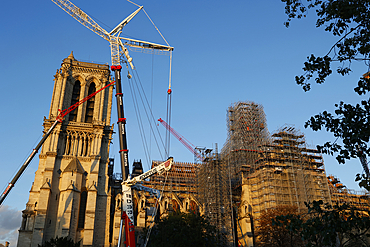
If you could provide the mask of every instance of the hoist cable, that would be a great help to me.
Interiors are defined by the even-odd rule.
[[[142,9],[148,18],[155,28],[160,35],[167,45],[167,46],[171,46],[169,44],[161,33],[157,27],[151,19],[147,13],[144,8]]]
[[[150,130],[152,131],[153,135],[154,138],[158,148],[158,150],[162,159],[163,159],[163,156],[161,152],[161,147],[160,149],[158,141],[155,134],[154,136],[154,132],[152,123],[155,122],[155,119],[153,115],[152,109],[151,109],[147,98],[142,85],[140,79],[136,70],[134,70],[134,75],[133,77],[135,82],[134,89],[136,86],[136,90],[140,96],[141,102],[145,111],[146,116],[149,123]],[[163,142],[158,130],[158,132],[159,138],[162,143],[162,147],[164,145]],[[149,114],[148,112],[149,109]],[[151,120],[152,118],[152,122]]]
[[[152,125],[152,121],[155,123],[156,123],[156,119],[154,117],[152,110],[150,106],[146,95],[139,77],[137,71],[135,70],[136,75],[138,78],[138,83],[136,83],[138,89],[136,89],[140,92],[142,92],[140,95],[143,106],[145,110],[148,108],[149,110],[150,115],[148,114],[147,113],[147,118],[150,125],[150,127],[153,133],[155,133],[153,130]],[[163,148],[164,146],[164,145],[163,141],[159,132],[159,130],[157,127],[158,136],[160,137],[160,141],[161,141]],[[151,122],[150,119],[151,116],[151,120],[152,120]],[[147,106],[146,108],[145,105]]]
[[[129,80],[129,86],[132,96],[133,103],[136,117],[137,119],[139,130],[140,135],[141,137],[145,155],[148,163],[149,165],[150,161],[148,155],[147,147],[146,142],[145,134],[144,132],[143,125],[140,112],[138,109],[138,106],[137,99],[135,91],[131,82],[131,80]]]
[[[151,89],[150,94],[151,92],[150,99],[150,108],[153,109],[153,93],[154,89],[153,91],[154,85],[154,54],[152,54],[152,63],[151,84]],[[154,135],[154,133],[150,133],[149,138],[149,146],[150,148],[149,153],[150,151],[149,155],[151,155],[151,147],[152,135]],[[151,156],[149,156],[149,159],[151,159]]]
[[[171,116],[172,98],[171,80],[172,62],[172,51],[170,51],[170,58],[169,77],[169,85],[167,93],[167,104],[166,121],[170,127],[171,125]],[[166,133],[166,150],[168,154],[167,156],[169,156],[170,150],[170,141],[171,135],[169,130],[167,130]]]
[[[166,122],[167,122],[169,127],[170,127],[171,123],[171,94],[168,94],[167,97],[167,105]],[[171,138],[170,132],[168,129],[166,132],[166,148],[167,156],[169,156],[170,150],[170,136]]]

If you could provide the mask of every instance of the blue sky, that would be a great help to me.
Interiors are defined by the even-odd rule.
[[[197,146],[214,148],[216,142],[220,150],[226,139],[226,111],[228,106],[237,101],[252,101],[264,105],[269,131],[273,132],[284,124],[293,124],[306,135],[306,141],[313,146],[335,138],[324,132],[313,132],[303,127],[305,121],[312,115],[324,110],[332,111],[335,104],[342,100],[349,103],[356,103],[361,98],[352,90],[358,79],[367,69],[361,63],[353,64],[353,73],[346,77],[334,75],[323,85],[314,85],[310,93],[305,93],[294,81],[294,76],[299,74],[307,56],[311,54],[324,55],[336,40],[322,29],[315,28],[315,12],[309,12],[307,18],[293,21],[288,29],[282,24],[286,19],[283,4],[277,0],[253,1],[193,1],[143,0],[137,4],[142,5],[171,46],[175,47],[172,66],[172,127]],[[83,26],[50,1],[43,1],[37,4],[33,1],[5,1],[2,5],[1,25],[0,68],[2,82],[0,86],[1,121],[0,166],[0,188],[4,188],[41,138],[43,117],[48,116],[53,86],[53,76],[63,60],[73,51],[76,59],[89,62],[110,63],[110,52],[108,42]],[[149,95],[153,95],[154,116],[165,118],[166,108],[166,90],[168,85],[169,57],[157,56],[131,52],[140,78]],[[74,0],[73,2],[109,31],[137,7],[126,1]],[[131,99],[126,80],[123,85],[125,97],[130,164],[135,159],[143,159],[144,169],[148,167],[142,149]],[[23,210],[28,199],[28,193],[38,165],[38,158],[35,158],[7,199],[4,204],[15,210]],[[351,189],[359,190],[354,180],[355,173],[363,172],[359,161],[355,160],[339,166],[333,157],[323,156],[327,173],[336,175]],[[126,27],[123,33],[129,37],[160,43],[164,43],[142,11]],[[173,137],[171,143],[171,154],[176,161],[193,162],[193,155]],[[118,162],[118,137],[114,136],[111,157],[116,157],[116,172],[120,172]],[[160,159],[153,147],[153,159]],[[154,83],[154,91],[150,93],[151,83]],[[5,239],[0,236],[0,243]]]

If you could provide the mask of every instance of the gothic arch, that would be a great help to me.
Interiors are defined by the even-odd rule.
[[[189,211],[194,212],[199,212],[199,208],[197,204],[194,200],[190,200],[190,202]]]
[[[77,73],[79,74],[73,74],[73,75],[70,80],[69,80],[72,85],[74,85],[76,81],[80,81],[81,85],[81,87],[86,85],[86,81],[85,77],[81,74]]]
[[[89,76],[85,78],[86,83],[86,87],[89,87],[91,83],[95,83],[95,84],[97,88],[101,88],[102,83],[97,77],[93,75],[89,75]]]
[[[171,204],[172,204],[173,211],[179,211],[180,209],[180,205],[177,200],[173,199],[172,200]]]

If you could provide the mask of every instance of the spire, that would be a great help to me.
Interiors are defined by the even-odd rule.
[[[70,59],[74,61],[75,60],[77,59],[74,58],[73,51],[71,51],[71,54],[66,58],[69,59]]]
[[[72,63],[73,61],[77,61],[74,57],[73,52],[72,50],[70,54],[67,58],[63,59],[63,63],[64,62]]]

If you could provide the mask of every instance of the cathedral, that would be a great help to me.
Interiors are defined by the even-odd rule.
[[[66,116],[45,142],[39,156],[39,164],[25,209],[22,213],[22,223],[19,231],[18,246],[23,247],[30,246],[35,247],[54,237],[68,237],[75,241],[82,240],[82,246],[109,246],[109,224],[111,197],[108,187],[109,148],[113,132],[113,125],[111,125],[111,115],[113,86],[108,88],[92,97]],[[69,107],[105,86],[111,82],[109,66],[100,64],[77,61],[71,53],[62,63],[55,75],[54,86],[49,115],[43,119],[44,133],[49,129],[61,110]]]

